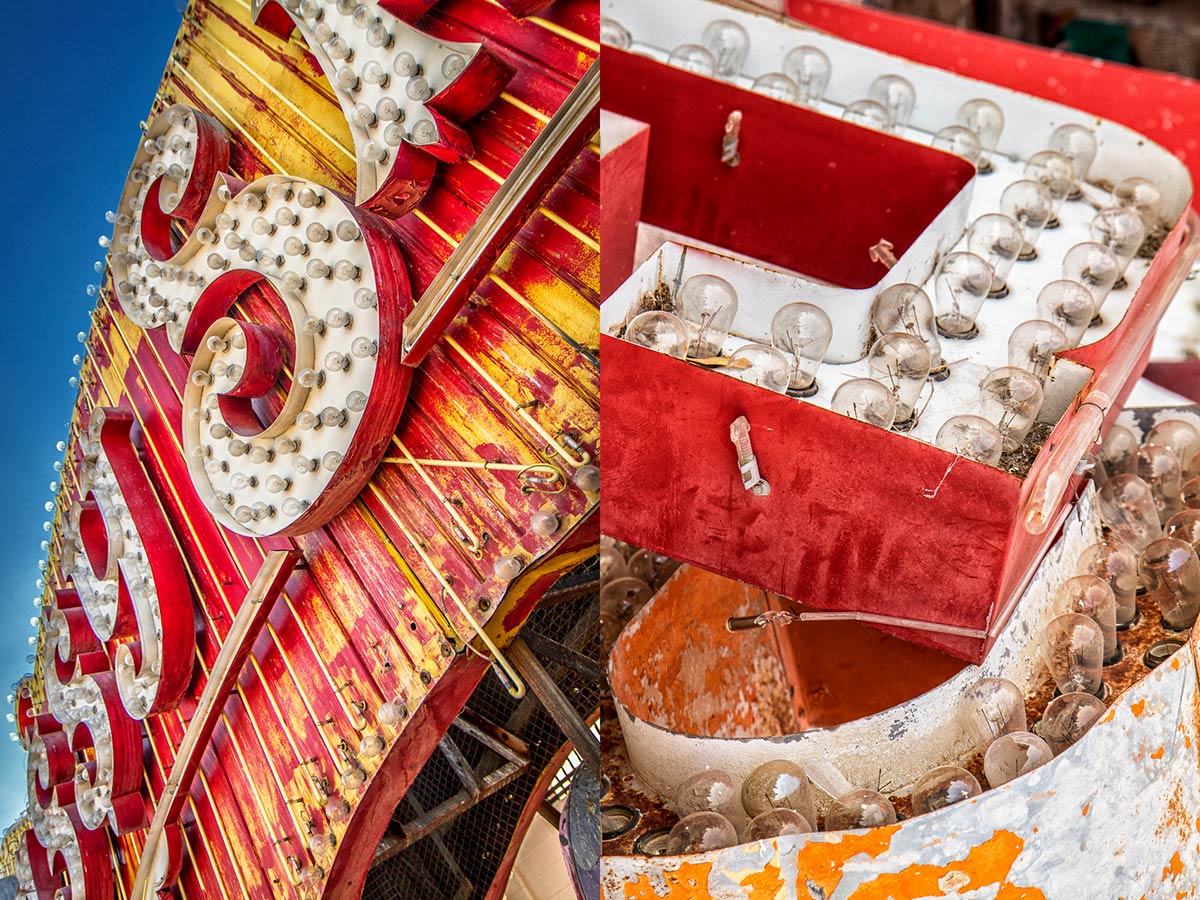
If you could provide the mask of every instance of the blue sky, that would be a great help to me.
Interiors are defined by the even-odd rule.
[[[26,671],[38,570],[53,462],[60,457],[54,446],[65,437],[75,390],[67,380],[78,371],[71,358],[82,349],[75,334],[88,328],[92,301],[85,289],[97,280],[92,264],[102,256],[97,237],[112,230],[103,217],[117,202],[139,138],[138,124],[147,114],[180,24],[180,0],[123,0],[115,4],[62,0],[52,10],[40,4],[13,4],[9,10],[11,42],[0,63],[4,70],[2,165],[7,173],[0,230],[6,273],[4,307],[10,318],[8,349],[0,363],[8,399],[5,476],[0,479],[4,539],[0,544],[0,700]],[[26,807],[25,756],[18,743],[0,737],[0,830]]]

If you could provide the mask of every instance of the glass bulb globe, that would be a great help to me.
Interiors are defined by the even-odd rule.
[[[815,817],[811,785],[803,768],[794,762],[783,760],[773,760],[756,767],[746,778],[741,787],[741,801],[746,814],[753,818],[771,809],[786,808],[798,812],[809,822],[815,821]]]
[[[734,846],[738,841],[737,833],[733,825],[721,814],[710,812],[697,812],[683,818],[671,829],[666,842],[666,854],[671,856],[694,854]]]
[[[684,779],[676,788],[673,795],[673,809],[681,818],[697,812],[707,811],[719,813],[733,823],[743,818],[739,786],[731,775],[721,769],[709,769],[694,774]]]
[[[806,106],[815,108],[823,98],[831,75],[831,65],[829,57],[819,48],[807,45],[794,48],[788,52],[783,61],[783,71],[796,85],[799,92],[798,102]]]
[[[902,76],[891,74],[886,74],[878,77],[873,81],[868,90],[868,98],[880,104],[888,113],[890,121],[890,130],[897,132],[908,126],[916,103],[916,92],[911,82]]]
[[[1192,545],[1195,551],[1200,545],[1200,510],[1185,508],[1171,517],[1164,526],[1164,536],[1184,541]],[[30,622],[37,622],[36,618]]]
[[[892,126],[891,117],[886,107],[874,100],[862,99],[853,102],[846,106],[842,116],[842,120],[864,127],[879,131],[890,131]]]
[[[999,463],[1003,447],[1003,437],[998,428],[986,419],[975,415],[960,415],[949,418],[939,429],[935,442],[938,447],[956,455],[994,467]]]
[[[895,809],[889,800],[882,794],[876,791],[863,789],[850,791],[834,799],[825,815],[825,831],[829,832],[880,827],[893,824],[897,821]]]
[[[931,142],[932,148],[960,157],[974,166],[978,167],[982,154],[982,148],[978,135],[966,127],[957,125],[949,125],[936,132]]]
[[[1104,653],[1104,637],[1100,627],[1089,617],[1075,613],[1067,613],[1052,619],[1043,632],[1040,644],[1042,657],[1052,678],[1062,694],[1077,691],[1098,694],[1102,686],[1102,665]]]
[[[837,388],[831,401],[831,409],[835,412],[888,431],[894,423],[896,411],[895,398],[890,390],[874,378],[856,378],[845,382]]]
[[[1073,162],[1077,185],[1086,181],[1098,150],[1098,144],[1094,133],[1091,129],[1075,124],[1065,124],[1058,127],[1051,133],[1047,145],[1048,149],[1059,153]]]
[[[1053,202],[1048,189],[1037,181],[1025,179],[1014,182],[1005,189],[1001,196],[1001,210],[1021,226],[1024,244],[1019,259],[1030,260],[1036,258],[1035,246],[1040,236],[1053,215]]]
[[[1070,348],[1070,342],[1062,329],[1052,322],[1041,320],[1031,320],[1021,324],[1011,333],[1008,344],[1009,366],[1026,370],[1044,384],[1049,375],[1056,354]]]
[[[1052,760],[1053,753],[1049,745],[1040,737],[1027,731],[1022,731],[1003,735],[991,744],[986,751],[984,761],[984,774],[990,786],[995,788],[1031,771]]]
[[[1004,129],[1005,117],[1001,108],[992,101],[984,98],[975,98],[964,102],[957,112],[954,124],[968,128],[978,136],[981,145],[980,172],[990,172],[992,168],[990,158]]]
[[[625,558],[617,548],[605,546],[601,548],[599,555],[600,577],[602,583],[607,583],[629,575]]]
[[[773,346],[787,357],[789,365],[787,392],[794,396],[810,396],[817,392],[816,374],[827,353],[833,332],[832,323],[828,315],[818,307],[808,303],[796,302],[783,305],[774,316],[771,325],[771,337]]]
[[[1138,177],[1131,177],[1120,182],[1113,188],[1112,197],[1114,206],[1133,210],[1139,215],[1148,233],[1163,222],[1163,195],[1158,185],[1149,179]]]
[[[982,381],[980,387],[980,399],[983,417],[995,423],[1004,438],[1004,452],[1011,452],[1020,447],[1035,422],[1043,401],[1043,392],[1040,381],[1028,372],[1014,367],[1001,367],[990,372]]]
[[[1137,554],[1127,545],[1120,541],[1109,539],[1093,544],[1083,551],[1077,562],[1077,570],[1085,574],[1093,575],[1105,580],[1114,596],[1116,622],[1118,626],[1127,626],[1137,618],[1136,597],[1140,582]]]
[[[895,422],[899,424],[908,423],[915,419],[918,399],[928,379],[931,363],[928,351],[921,340],[905,333],[892,333],[881,336],[873,345],[868,355],[868,368],[871,376],[890,390],[895,402]]]
[[[1080,283],[1091,293],[1097,316],[1103,304],[1121,274],[1120,264],[1116,257],[1103,245],[1093,242],[1086,242],[1075,245],[1064,258],[1063,267],[1063,278]]]
[[[1064,279],[1050,282],[1039,293],[1036,306],[1038,318],[1050,322],[1058,326],[1066,336],[1071,348],[1079,345],[1095,314],[1094,300],[1089,290],[1080,283]]]
[[[1165,446],[1175,454],[1181,465],[1181,473],[1184,480],[1189,480],[1200,475],[1200,461],[1196,457],[1200,452],[1200,430],[1187,421],[1180,419],[1166,419],[1156,424],[1147,434],[1143,442],[1146,445]]]
[[[975,747],[984,747],[1005,733],[1027,730],[1025,698],[1021,690],[1012,680],[996,677],[984,677],[973,683],[963,694],[962,705],[965,715],[965,727]]]
[[[940,341],[938,337],[933,306],[928,296],[922,288],[914,284],[900,283],[888,287],[878,295],[872,309],[872,323],[879,334],[902,332],[918,338],[926,345],[934,370],[943,366]]]
[[[989,295],[995,297],[1004,297],[1008,292],[1006,280],[1023,248],[1023,231],[1016,221],[1004,214],[994,213],[981,216],[974,221],[968,230],[967,245],[968,251],[980,257],[991,266],[993,275]]]
[[[712,55],[716,62],[715,73],[718,77],[728,80],[739,74],[744,64],[750,45],[749,35],[743,27],[734,21],[726,19],[718,19],[709,23],[704,30],[702,36],[702,44]]]
[[[600,37],[601,43],[623,50],[629,49],[632,43],[631,33],[617,20],[601,16],[600,25]]]
[[[1133,258],[1137,255],[1146,236],[1146,229],[1140,216],[1134,210],[1118,207],[1112,207],[1099,211],[1090,223],[1090,235],[1093,241],[1103,245],[1112,252],[1117,259],[1122,277]]]
[[[784,835],[812,833],[815,829],[804,816],[791,809],[781,808],[769,810],[753,818],[747,826],[745,837],[747,841],[767,840]]]
[[[1139,557],[1139,572],[1149,594],[1158,605],[1164,627],[1178,631],[1186,630],[1194,624],[1200,609],[1200,562],[1190,543],[1174,538],[1160,538],[1147,545]]]
[[[1181,469],[1178,458],[1168,447],[1157,445],[1146,445],[1139,448],[1132,461],[1130,471],[1150,487],[1160,523],[1164,524],[1180,509],[1180,495],[1182,491]]]
[[[678,313],[688,327],[689,335],[689,354],[696,358],[710,358],[722,355],[722,349],[738,309],[738,298],[735,290],[727,281],[717,276],[701,274],[690,277],[683,284],[679,293]]]
[[[681,359],[686,358],[688,342],[688,329],[683,320],[674,314],[663,311],[642,312],[631,320],[625,330],[624,338],[637,345]]]
[[[1101,449],[1100,457],[1109,476],[1128,472],[1139,445],[1139,441],[1131,430],[1122,425],[1114,424],[1104,440]]]
[[[968,771],[958,766],[948,765],[936,767],[926,772],[914,783],[911,793],[911,802],[914,815],[919,815],[937,810],[981,794],[981,788],[976,778]]]
[[[759,386],[778,393],[787,393],[792,366],[787,356],[773,347],[761,344],[752,343],[743,346],[731,354],[726,364],[717,370],[735,377],[742,381]]]
[[[976,319],[992,286],[993,274],[991,267],[985,260],[973,253],[955,252],[945,256],[935,278],[935,303],[937,328],[942,336],[957,339],[967,339],[975,337],[978,333]]]
[[[668,59],[668,64],[706,77],[713,77],[716,72],[717,61],[711,52],[703,46],[688,43],[677,46],[671,53]]]
[[[1143,480],[1134,474],[1124,473],[1109,478],[1101,487],[1098,495],[1102,522],[1110,529],[1115,538],[1139,553],[1151,543],[1162,536],[1160,519],[1152,490]]]
[[[1027,179],[1040,183],[1048,190],[1051,198],[1053,215],[1057,215],[1063,203],[1076,187],[1076,175],[1074,165],[1071,160],[1056,151],[1044,150],[1033,154],[1026,163],[1023,173]]]
[[[1068,692],[1051,700],[1037,728],[1039,736],[1043,738],[1055,756],[1059,755],[1083,736],[1108,709],[1103,702],[1092,694],[1080,692]]]
[[[1114,593],[1107,580],[1097,575],[1084,574],[1069,578],[1060,588],[1057,595],[1059,611],[1082,614],[1089,617],[1100,627],[1104,640],[1103,665],[1110,665],[1119,659],[1120,651],[1117,635],[1116,602]]]
[[[1184,482],[1181,492],[1181,500],[1182,504],[1185,509],[1200,509],[1200,476]]]
[[[800,89],[792,79],[782,73],[772,72],[761,75],[755,79],[751,87],[751,91],[785,102],[793,104],[799,103],[800,97]]]

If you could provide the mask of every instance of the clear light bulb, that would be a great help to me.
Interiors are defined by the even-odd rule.
[[[1074,246],[1064,257],[1063,268],[1063,278],[1083,284],[1092,295],[1097,317],[1102,306],[1121,274],[1120,264],[1116,256],[1103,245],[1093,242],[1084,242]]]
[[[673,826],[666,839],[666,854],[674,856],[694,854],[734,846],[738,841],[737,833],[733,825],[722,815],[710,812],[697,812],[683,818]]]
[[[895,809],[889,800],[882,794],[876,791],[863,789],[850,791],[834,799],[825,815],[825,831],[830,832],[879,827],[894,824],[897,820]]]
[[[842,116],[843,120],[857,125],[879,131],[886,132],[891,130],[892,126],[891,116],[886,107],[876,101],[868,99],[862,99],[853,102],[846,106]]]
[[[945,255],[935,278],[935,302],[937,328],[942,336],[954,339],[970,339],[978,334],[976,319],[992,286],[993,274],[991,267],[985,260],[973,253],[956,252]]]
[[[939,429],[935,442],[938,447],[956,455],[994,467],[999,463],[1003,448],[1003,437],[997,427],[988,420],[976,415],[959,415],[949,418]]]
[[[1026,163],[1023,174],[1028,179],[1042,184],[1050,194],[1053,217],[1056,217],[1063,203],[1076,187],[1076,176],[1074,164],[1066,156],[1051,150],[1044,150],[1033,154]],[[1049,222],[1047,227],[1053,227]]]
[[[931,366],[928,350],[919,339],[905,333],[892,333],[880,337],[873,345],[868,355],[868,368],[871,376],[890,390],[895,401],[895,425],[911,424],[916,416],[915,407],[928,378]]]
[[[1120,648],[1117,637],[1116,600],[1111,587],[1106,579],[1096,575],[1082,574],[1068,579],[1060,588],[1057,595],[1058,607],[1061,611],[1081,614],[1089,617],[1100,627],[1104,640],[1103,665],[1110,665],[1120,659]]]
[[[1038,182],[1031,180],[1019,180],[1009,185],[1001,195],[1001,211],[1021,225],[1024,244],[1019,259],[1031,260],[1036,258],[1036,243],[1053,214],[1053,202],[1048,189]]]
[[[955,117],[955,124],[968,128],[978,136],[981,146],[979,165],[980,172],[985,174],[992,171],[991,156],[1004,129],[1005,117],[1001,108],[992,101],[984,98],[973,98],[962,104]]]
[[[716,72],[717,61],[711,52],[704,47],[696,44],[687,43],[677,46],[671,53],[668,59],[668,64],[706,77],[713,77]]]
[[[617,20],[601,16],[600,27],[600,37],[601,43],[623,50],[629,49],[632,43],[632,37],[630,31]]]
[[[1168,447],[1159,445],[1145,445],[1139,448],[1133,459],[1130,471],[1148,485],[1151,490],[1160,523],[1164,524],[1180,509],[1180,495],[1182,491],[1181,467],[1177,456]]]
[[[1090,291],[1080,283],[1064,279],[1053,281],[1043,287],[1038,296],[1036,307],[1038,319],[1051,322],[1061,328],[1067,338],[1070,347],[1077,347],[1081,342],[1095,314],[1094,300]]]
[[[787,357],[789,365],[787,393],[792,396],[802,397],[811,396],[817,392],[816,374],[827,353],[833,333],[832,323],[828,315],[820,308],[812,304],[801,302],[785,304],[775,313],[771,325],[771,337],[773,346]]]
[[[837,388],[831,401],[831,409],[835,412],[888,431],[894,425],[896,410],[895,399],[890,389],[873,378],[856,378],[845,382]]]
[[[1010,732],[1023,731],[1027,728],[1025,698],[1020,688],[1012,680],[996,677],[984,677],[973,683],[963,694],[962,702],[965,718],[965,726],[972,739],[973,747],[984,747],[1002,735]]]
[[[791,809],[801,814],[809,822],[815,821],[815,817],[811,785],[803,768],[794,762],[783,760],[773,760],[757,766],[746,778],[741,787],[741,801],[746,814],[753,818],[771,809],[784,808]]]
[[[800,89],[793,80],[786,75],[776,72],[770,72],[759,76],[754,81],[751,87],[752,91],[787,103],[796,104],[800,102]]]
[[[977,780],[970,772],[958,766],[949,765],[936,767],[926,772],[914,783],[911,793],[911,801],[914,816],[934,811],[971,798],[981,793],[981,788]]]
[[[874,80],[868,90],[868,99],[875,101],[888,111],[890,122],[890,130],[897,132],[908,126],[916,103],[916,92],[911,82],[902,76],[891,74],[884,74]]]
[[[716,61],[715,74],[720,78],[728,80],[740,74],[749,50],[750,42],[749,35],[743,27],[734,21],[725,19],[711,21],[705,28],[702,35],[702,44],[712,55]]]
[[[1166,419],[1156,424],[1146,435],[1143,444],[1149,446],[1153,445],[1164,446],[1174,452],[1181,465],[1183,480],[1189,480],[1200,475],[1200,460],[1196,459],[1200,451],[1200,430],[1187,421],[1180,419]]]
[[[1100,489],[1099,496],[1101,519],[1117,539],[1139,553],[1162,536],[1161,524],[1151,487],[1135,474],[1123,473],[1109,478]]]
[[[1056,128],[1051,134],[1047,143],[1048,149],[1059,153],[1071,160],[1075,168],[1076,188],[1071,197],[1080,195],[1079,185],[1086,182],[1098,150],[1098,144],[1094,133],[1091,129],[1075,124],[1065,124]]]
[[[1042,658],[1053,680],[1063,694],[1076,691],[1098,694],[1102,687],[1102,667],[1104,652],[1104,638],[1101,628],[1090,617],[1075,613],[1066,613],[1058,616],[1050,621],[1043,632],[1040,644]]]
[[[1066,335],[1059,326],[1051,322],[1039,319],[1024,322],[1015,329],[1010,336],[1008,344],[1008,354],[1009,366],[1026,370],[1044,384],[1048,376],[1056,354],[1070,348],[1070,343]]]
[[[1022,731],[1003,735],[989,746],[984,756],[984,774],[990,786],[996,788],[1053,760],[1053,752],[1047,742],[1031,732]]]
[[[1001,367],[988,373],[980,385],[980,399],[983,417],[993,422],[1004,436],[1004,452],[1011,452],[1019,448],[1035,422],[1043,401],[1043,392],[1040,381],[1030,373],[1014,367]]]
[[[730,774],[720,769],[708,769],[689,776],[677,786],[673,794],[673,809],[681,818],[697,812],[706,811],[719,813],[734,823],[743,817],[739,785]]]
[[[803,45],[792,49],[786,55],[783,61],[783,71],[797,86],[799,93],[799,103],[814,109],[824,97],[831,73],[831,63],[828,55],[818,48],[810,45]]]
[[[977,168],[982,157],[982,148],[978,135],[966,127],[957,125],[951,125],[943,128],[934,134],[931,144],[933,148],[962,158]]]
[[[1128,472],[1139,445],[1138,439],[1131,430],[1122,425],[1114,424],[1103,442],[1100,455],[1109,476]]]
[[[924,343],[929,353],[934,371],[940,369],[948,373],[944,366],[933,306],[928,296],[922,288],[914,284],[900,283],[888,287],[878,295],[872,309],[872,323],[879,334],[902,332],[918,338]]]
[[[625,332],[625,339],[637,345],[681,359],[686,358],[688,342],[688,329],[683,320],[672,313],[661,311],[647,311],[639,314],[630,321]]]
[[[718,370],[737,378],[742,381],[759,386],[778,393],[787,393],[792,366],[788,358],[780,350],[763,344],[751,343],[743,346],[730,355],[726,364]]]
[[[679,293],[678,313],[688,327],[689,333],[689,354],[696,358],[710,358],[722,355],[722,349],[738,309],[738,298],[735,290],[727,281],[717,276],[703,274],[690,277],[683,284]]]
[[[1090,235],[1093,241],[1103,245],[1112,252],[1119,262],[1122,278],[1133,258],[1137,255],[1146,236],[1146,230],[1141,218],[1134,210],[1117,207],[1112,207],[1099,211],[1092,220],[1090,226]]]
[[[753,818],[746,828],[745,840],[750,841],[767,840],[784,835],[811,833],[815,830],[806,818],[794,810],[782,808],[769,810]]]
[[[1120,182],[1113,188],[1112,197],[1114,206],[1133,210],[1138,214],[1148,232],[1161,225],[1163,218],[1163,195],[1158,185],[1149,179],[1138,177],[1131,177]]]
[[[1164,627],[1178,631],[1186,630],[1194,624],[1200,609],[1200,561],[1190,543],[1174,538],[1160,538],[1147,545],[1139,557],[1139,570],[1142,582],[1160,610]]]
[[[987,262],[992,267],[992,279],[989,296],[998,298],[1006,296],[1009,291],[1006,280],[1023,248],[1024,237],[1021,227],[1015,220],[1004,214],[993,213],[981,216],[974,221],[968,230],[967,249]]]
[[[1140,580],[1137,555],[1133,549],[1119,540],[1107,539],[1091,545],[1083,551],[1077,562],[1077,571],[1105,579],[1113,593],[1116,610],[1116,622],[1118,627],[1127,627],[1138,618],[1136,598]]]
[[[1184,482],[1181,492],[1181,501],[1184,508],[1189,509],[1200,509],[1200,476]]]
[[[1164,536],[1184,541],[1192,545],[1194,550],[1200,547],[1200,510],[1185,508],[1173,515],[1164,526]]]
[[[1081,738],[1108,709],[1103,702],[1092,694],[1080,692],[1068,692],[1051,700],[1038,726],[1038,732],[1056,757]]]

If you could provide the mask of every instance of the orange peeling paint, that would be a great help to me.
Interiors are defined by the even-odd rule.
[[[747,900],[775,900],[786,887],[778,865],[768,864],[759,871],[750,874],[739,883],[741,887],[748,888]]]
[[[844,865],[853,857],[863,854],[870,858],[877,858],[889,849],[894,835],[901,826],[897,824],[883,828],[874,829],[862,835],[844,834],[840,841],[813,841],[802,846],[798,852],[798,889],[810,882],[823,890],[826,896],[831,895],[837,888],[842,878]]]
[[[1150,758],[1157,760],[1162,759],[1165,754],[1165,747],[1160,747],[1155,751],[1150,754]]]
[[[1116,708],[1115,706],[1109,708],[1108,712],[1101,718],[1100,723],[1106,723],[1111,721],[1115,718]]]
[[[694,898],[706,896],[709,877],[712,869],[712,862],[702,863],[682,863],[678,870],[662,872],[662,876],[668,888],[668,892],[665,896],[669,898]],[[625,900],[662,900],[662,896],[656,890],[654,885],[649,877],[644,877],[633,883],[625,883]]]
[[[1183,865],[1180,853],[1176,851],[1170,861],[1169,865],[1164,867],[1162,881],[1166,881],[1169,877],[1173,882],[1183,871]]]
[[[1146,704],[1146,700],[1144,698],[1130,705],[1130,709],[1135,717],[1140,717],[1144,712]]]
[[[1089,814],[1090,810],[1090,802],[1083,807],[1082,814],[1085,818]]]

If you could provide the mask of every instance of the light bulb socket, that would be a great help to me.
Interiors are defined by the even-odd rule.
[[[995,171],[992,163],[989,157],[983,154],[977,162],[977,174],[982,176],[991,174]]]
[[[1038,257],[1037,249],[1031,244],[1025,242],[1017,259],[1021,262],[1028,262],[1036,260]]]
[[[1141,620],[1141,614],[1140,610],[1135,608],[1134,615],[1131,619],[1124,623],[1118,622],[1115,629],[1119,632],[1128,630],[1136,626]],[[1139,589],[1138,594],[1144,593],[1142,589]]]
[[[603,841],[610,841],[622,837],[630,832],[637,826],[641,819],[641,814],[639,810],[623,804],[601,806],[600,811],[601,836]]]
[[[950,377],[951,371],[949,366],[943,359],[938,365],[930,370],[929,379],[935,382],[941,382],[946,380]]]
[[[1058,216],[1054,216],[1044,225],[1044,230],[1054,230],[1061,227],[1061,222]]]
[[[1172,634],[1189,634],[1195,622],[1195,618],[1186,624],[1178,627],[1170,625],[1164,618],[1160,618],[1160,627],[1162,630]]]
[[[1108,683],[1102,680],[1098,689],[1093,692],[1088,692],[1078,691],[1081,693],[1089,693],[1106,703],[1112,695],[1112,690]],[[1056,687],[1052,695],[1052,699],[1062,696],[1062,692],[1060,688]]]
[[[634,841],[633,852],[639,855],[652,857],[663,856],[667,854],[667,842],[671,829],[667,828],[658,828],[643,833]]]
[[[951,340],[971,340],[979,336],[979,330],[977,325],[973,325],[971,329],[962,333],[954,333],[944,330],[940,322],[936,324],[938,333],[941,337]]]
[[[815,378],[808,387],[795,389],[789,388],[786,392],[787,396],[795,398],[806,398],[811,397],[817,394],[819,390],[819,384]]]
[[[891,430],[900,433],[908,433],[918,424],[918,417],[915,412],[906,419],[894,422]]]
[[[1148,647],[1143,656],[1143,662],[1148,669],[1153,669],[1162,663],[1185,645],[1181,641],[1169,639],[1156,641]]]
[[[1123,646],[1119,640],[1118,640],[1114,651],[1112,655],[1104,658],[1102,662],[1102,667],[1110,667],[1122,661],[1125,657],[1125,651]]]
[[[1010,295],[1010,291],[1009,287],[1004,279],[994,279],[988,294],[988,299],[1002,299]]]

